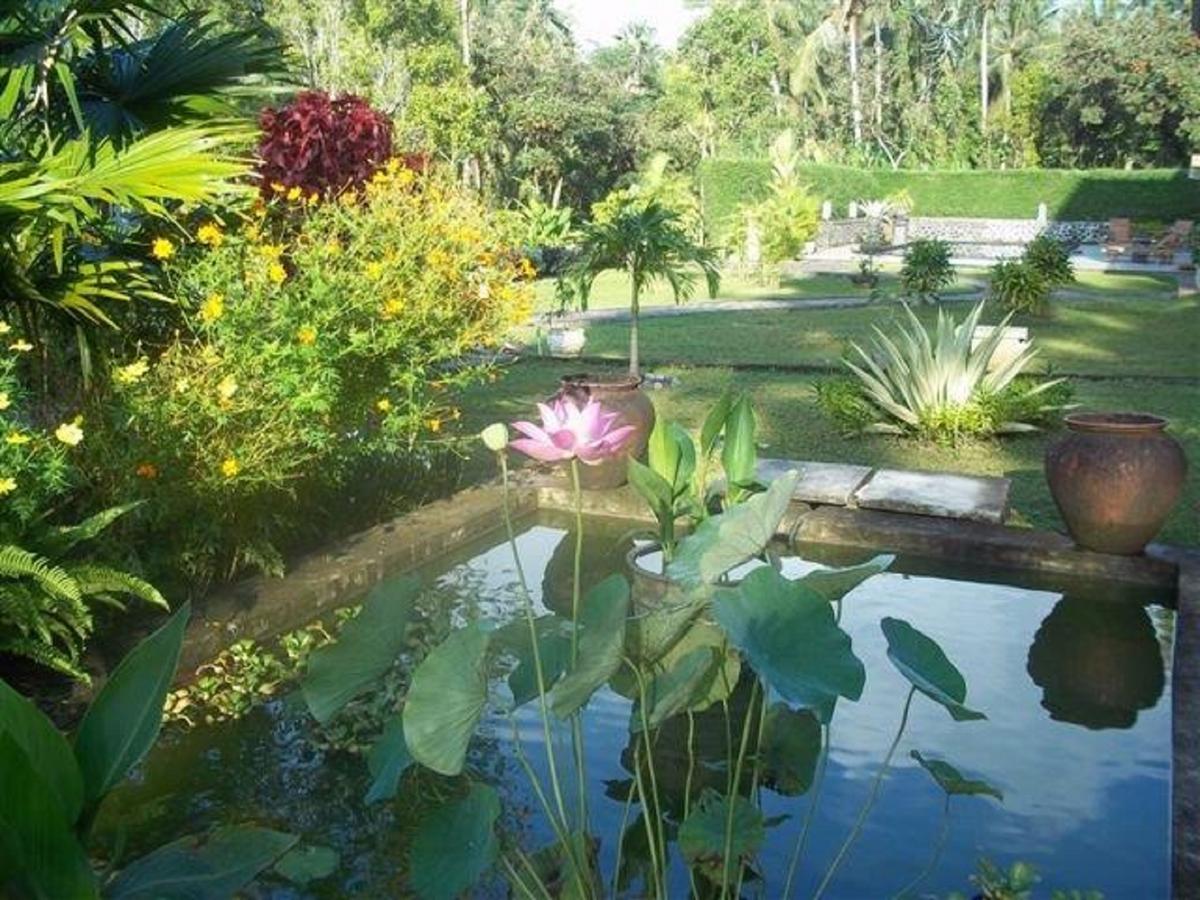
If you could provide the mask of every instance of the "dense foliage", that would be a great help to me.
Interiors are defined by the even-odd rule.
[[[348,189],[359,189],[392,155],[392,128],[389,119],[356,96],[331,97],[320,91],[301,92],[290,104],[279,109],[267,108],[260,115],[261,136],[257,148],[260,191],[267,194],[298,189],[302,197],[328,199]]]
[[[951,259],[951,247],[947,242],[937,239],[920,239],[912,242],[905,250],[900,276],[901,287],[905,295],[921,302],[936,302],[944,289],[954,282],[955,274]]]
[[[261,206],[250,226],[230,233],[205,220],[196,229],[197,241],[170,266],[176,295],[187,310],[189,330],[154,359],[135,358],[116,371],[113,396],[105,408],[108,426],[89,443],[93,467],[106,495],[153,499],[144,518],[153,538],[146,541],[200,584],[250,565],[276,572],[281,566],[280,551],[303,534],[320,534],[362,492],[362,515],[384,514],[420,473],[440,469],[453,446],[454,390],[487,374],[485,357],[473,362],[465,356],[489,344],[530,313],[528,262],[509,253],[491,217],[473,194],[435,174],[419,175],[395,159],[357,194],[347,193],[332,204],[282,198]],[[344,496],[313,518],[331,494]]]

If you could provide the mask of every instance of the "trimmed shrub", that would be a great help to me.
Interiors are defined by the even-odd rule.
[[[533,311],[529,262],[507,250],[491,214],[477,197],[438,175],[419,176],[396,161],[371,179],[361,196],[344,195],[336,202],[302,206],[288,217],[266,215],[235,234],[206,231],[209,248],[190,247],[170,269],[193,330],[128,378],[118,377],[108,427],[91,446],[108,496],[153,498],[144,518],[153,533],[140,541],[184,571],[197,586],[249,567],[279,572],[284,551],[307,538],[318,539],[345,525],[344,510],[435,493],[447,487],[436,478],[455,453],[456,390],[489,375],[488,365],[474,351],[492,345]],[[368,491],[350,490],[373,472]]]
[[[344,191],[360,188],[392,156],[392,132],[390,120],[359,97],[347,95],[332,100],[325,92],[307,91],[299,94],[292,103],[280,109],[266,108],[260,115],[260,125],[263,133],[258,146],[260,189],[265,195],[293,190],[307,198],[315,195],[325,200]]]
[[[935,302],[939,299],[941,291],[954,282],[955,275],[951,260],[951,248],[947,242],[935,239],[913,241],[906,249],[900,274],[901,286],[904,294],[923,302]]]
[[[1023,258],[1002,261],[992,266],[989,287],[989,296],[1009,312],[1043,315],[1048,314],[1051,284],[1031,262]]]
[[[1023,254],[1024,259],[1045,281],[1051,289],[1072,283],[1076,278],[1068,249],[1064,243],[1046,235],[1039,235],[1027,245]]]

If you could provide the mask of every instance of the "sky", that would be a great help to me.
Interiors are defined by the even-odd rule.
[[[557,6],[569,15],[574,25],[577,41],[584,50],[590,50],[599,45],[611,43],[616,33],[632,21],[647,21],[655,30],[658,43],[667,48],[673,48],[690,21],[699,15],[698,11],[685,9],[683,0],[558,0]]]

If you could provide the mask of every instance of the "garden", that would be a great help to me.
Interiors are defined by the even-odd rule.
[[[17,900],[421,897],[953,898],[1083,900],[1189,896],[1200,883],[1200,483],[1200,281],[1200,13],[1172,3],[1073,11],[1033,1],[689,4],[678,41],[621,12],[594,48],[568,4],[523,0],[52,1],[0,5],[0,896]]]

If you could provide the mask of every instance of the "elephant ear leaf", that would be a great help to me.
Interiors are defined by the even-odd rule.
[[[0,679],[0,734],[7,734],[19,747],[57,798],[68,823],[75,823],[82,809],[83,789],[82,778],[70,745],[64,736],[34,704]]]
[[[975,795],[990,796],[1003,803],[1002,791],[985,781],[967,778],[952,764],[939,759],[926,757],[914,748],[909,755],[924,768],[947,795]]]
[[[156,740],[161,727],[164,702],[176,670],[190,609],[186,603],[158,630],[142,641],[122,660],[87,711],[76,735],[74,746],[76,759],[83,777],[86,804],[94,806],[140,761]]]
[[[778,793],[787,796],[798,796],[807,792],[813,783],[822,745],[821,724],[816,714],[809,710],[794,710],[783,703],[775,703],[767,712],[761,749],[764,783]]]
[[[848,593],[870,578],[888,569],[895,560],[895,555],[881,554],[862,564],[843,568],[817,569],[804,575],[799,582],[822,596],[830,603],[841,599]]]
[[[461,774],[469,744],[487,703],[487,654],[491,635],[487,623],[476,622],[454,632],[428,655],[414,671],[403,713],[403,733],[408,750],[416,761],[441,774],[451,776]]]
[[[369,594],[359,614],[345,624],[336,642],[316,650],[311,656],[302,686],[303,695],[313,717],[324,725],[349,701],[375,683],[393,664],[404,648],[412,605],[419,591],[419,582],[412,577],[382,582]]]
[[[887,617],[880,624],[888,644],[887,655],[898,670],[917,690],[944,707],[955,721],[966,721],[986,719],[986,715],[965,706],[967,688],[965,680],[961,673],[950,661],[937,643],[904,620]]]
[[[766,827],[761,811],[751,802],[740,796],[734,796],[730,810],[730,800],[711,789],[706,789],[688,816],[679,826],[678,837],[679,848],[688,864],[699,869],[715,882],[724,882],[736,876],[742,865],[748,864],[759,851],[766,838]],[[726,856],[725,849],[727,823],[731,820],[733,825],[730,852]]]
[[[465,796],[437,809],[421,823],[413,839],[410,852],[410,885],[422,900],[453,900],[468,891],[492,864],[499,849],[494,825],[500,814],[500,802],[496,791],[488,785],[473,784]]]
[[[373,746],[368,755],[368,769],[372,777],[372,783],[364,801],[369,804],[394,798],[401,778],[413,761],[405,740],[402,717],[398,715],[392,717],[386,724],[382,735]]]
[[[791,501],[800,474],[794,471],[775,480],[766,492],[758,494],[720,514],[704,520],[695,531],[680,542],[674,559],[668,567],[668,575],[685,586],[692,588],[715,583],[721,576],[737,566],[761,554],[775,535]]]
[[[192,835],[170,843],[137,860],[121,871],[105,891],[105,900],[161,900],[165,898],[186,898],[190,900],[226,900],[291,849],[299,841],[295,835],[254,827],[227,827],[202,835]]]
[[[15,891],[11,896],[42,898],[97,898],[97,889],[87,856],[79,843],[50,783],[40,774],[44,770],[30,759],[12,734],[0,732],[0,883]]]

